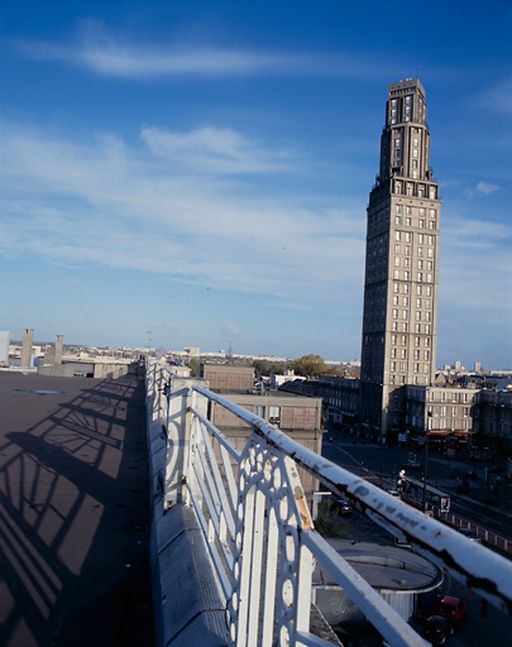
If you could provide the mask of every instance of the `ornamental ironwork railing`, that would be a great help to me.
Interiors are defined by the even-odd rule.
[[[226,623],[233,644],[238,647],[317,646],[332,644],[311,633],[309,625],[312,594],[312,572],[317,562],[345,592],[389,645],[395,647],[429,645],[315,529],[297,468],[304,468],[333,493],[347,498],[373,521],[473,590],[505,613],[512,610],[512,566],[509,561],[413,508],[374,485],[299,444],[276,427],[195,381],[176,377],[171,368],[152,361],[147,367],[146,384],[151,423],[162,425],[166,438],[165,507],[181,504],[192,507],[202,531],[226,610]],[[217,406],[238,417],[247,430],[247,440],[241,449],[214,425],[212,412]]]

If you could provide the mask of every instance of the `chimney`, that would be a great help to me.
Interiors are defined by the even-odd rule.
[[[56,335],[55,344],[54,365],[61,365],[62,361],[64,341],[64,335]]]
[[[27,328],[24,332],[23,336],[21,356],[21,366],[27,368],[32,366],[32,356],[33,334],[33,329]]]

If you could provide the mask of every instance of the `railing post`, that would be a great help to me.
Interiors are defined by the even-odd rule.
[[[188,469],[190,458],[190,447],[194,421],[192,409],[201,413],[206,412],[207,401],[205,397],[193,392],[194,380],[173,377],[169,397],[169,404],[167,414],[167,450],[165,488],[166,495],[165,499],[167,508],[176,503],[184,502],[185,486],[188,476]]]

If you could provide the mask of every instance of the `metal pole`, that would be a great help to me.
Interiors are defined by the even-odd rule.
[[[428,444],[429,446],[428,437],[428,430],[425,436],[425,450],[424,463],[424,467],[423,498],[423,512],[426,513],[427,509],[426,494],[428,475]]]

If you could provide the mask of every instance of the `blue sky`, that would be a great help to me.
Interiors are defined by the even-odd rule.
[[[426,88],[432,144],[431,162],[443,194],[440,281],[438,363],[481,360],[485,367],[511,367],[511,198],[512,100],[511,45],[512,1],[411,3],[287,2],[5,2],[1,4],[0,87],[0,192],[0,326],[18,337],[25,326],[34,327],[39,340],[63,333],[68,343],[144,345],[149,341],[171,349],[193,344],[211,350],[232,346],[235,352],[298,356],[312,351],[334,360],[359,358],[364,255],[365,213],[370,189],[377,171],[387,85],[417,74]]]

